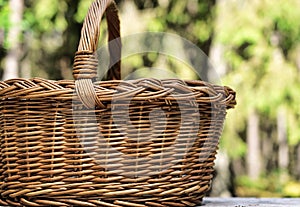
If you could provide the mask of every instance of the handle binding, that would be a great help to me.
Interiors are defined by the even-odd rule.
[[[108,35],[110,58],[110,67],[108,73],[108,79],[115,80],[120,80],[121,51],[120,26],[120,22],[115,2],[112,0],[95,0],[90,7],[83,24],[78,50],[75,55],[73,70],[73,76],[75,80],[75,89],[80,99],[85,106],[92,109],[96,104],[102,108],[105,107],[97,96],[93,84],[93,82],[97,76],[98,59],[94,56],[97,49],[100,32],[100,22],[105,12],[108,26]]]

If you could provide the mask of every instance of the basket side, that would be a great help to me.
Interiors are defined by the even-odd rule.
[[[26,80],[27,85],[32,85],[24,91],[22,80],[8,83],[21,88],[8,86],[2,96],[0,107],[1,113],[1,150],[2,170],[1,181],[1,205],[25,206],[73,206],[91,206],[95,205],[118,206],[134,205],[145,206],[194,206],[199,204],[210,186],[216,152],[226,113],[226,103],[230,94],[218,93],[214,88],[221,89],[201,82],[189,86],[188,90],[193,92],[194,101],[190,102],[186,98],[192,94],[179,92],[183,87],[168,86],[170,81],[166,81],[161,85],[156,85],[162,81],[152,80],[138,80],[134,83],[130,82],[111,81],[96,83],[95,90],[105,105],[106,109],[98,108],[94,110],[86,108],[74,94],[75,81],[64,81],[56,82],[38,79]],[[119,93],[107,93],[111,90],[114,91],[119,89]],[[123,107],[128,105],[128,111]]]

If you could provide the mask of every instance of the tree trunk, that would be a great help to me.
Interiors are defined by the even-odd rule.
[[[252,111],[249,116],[248,118],[247,137],[247,146],[248,148],[246,161],[247,167],[247,172],[249,177],[253,180],[254,180],[258,179],[261,173],[261,150],[259,132],[259,117],[256,111]]]
[[[226,75],[227,69],[226,61],[224,57],[224,45],[223,45],[219,43],[213,43],[210,50],[210,55],[209,57],[212,62],[214,66],[214,68],[219,76],[221,77],[225,75]]]
[[[228,69],[226,60],[225,59],[224,50],[225,52],[225,46],[221,43],[217,41],[213,41],[211,46],[210,48],[209,57],[212,63],[214,68],[219,76],[221,77],[225,75],[226,75],[227,69]],[[227,0],[216,0],[216,10],[218,15],[216,15],[215,20],[216,27],[218,27],[222,24],[223,18],[227,11],[225,7],[226,3],[228,3]]]
[[[261,149],[261,156],[263,157],[262,168],[262,169],[266,169],[267,172],[269,172],[268,170],[275,167],[277,163],[277,156],[274,156],[274,142],[271,134],[270,137],[264,137],[261,141],[262,148]]]
[[[277,129],[278,147],[278,165],[280,169],[284,169],[285,171],[288,167],[289,163],[289,150],[287,136],[286,116],[286,114],[284,110],[283,109],[279,109],[277,115]]]
[[[300,73],[300,47],[299,45],[296,51],[296,55],[295,59],[297,68],[299,73]]]
[[[19,40],[21,33],[21,23],[23,14],[24,4],[24,0],[10,0],[9,4],[10,10],[10,22],[11,26],[8,33],[8,42],[9,46],[8,53],[6,57],[3,78],[4,80],[18,77],[19,68],[20,52],[20,47]]]
[[[295,170],[296,170],[296,178],[299,179],[300,179],[300,144],[298,144],[296,151],[297,155],[296,160],[296,166],[297,166]]]
[[[230,169],[230,162],[229,158],[227,154],[221,150],[219,150],[216,161],[214,162],[216,163],[215,168],[215,177],[212,184],[212,188],[210,194],[210,196],[215,197],[229,197],[233,196],[231,190],[232,192],[233,186],[232,179]]]
[[[4,43],[4,29],[1,29],[0,27],[0,49],[3,49],[1,48]],[[1,52],[1,51],[0,50],[0,52]]]

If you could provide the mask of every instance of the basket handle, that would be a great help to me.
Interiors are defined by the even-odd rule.
[[[120,23],[117,9],[114,0],[95,0],[90,7],[82,27],[81,36],[78,49],[75,55],[73,70],[73,76],[75,80],[75,89],[80,99],[85,106],[89,108],[95,107],[95,104],[105,109],[105,107],[97,96],[92,82],[97,78],[97,70],[98,62],[95,56],[95,53],[97,49],[100,32],[100,23],[105,11],[108,28],[108,35],[110,59],[110,65],[108,73],[108,79],[115,80],[120,80],[121,50],[120,27]]]

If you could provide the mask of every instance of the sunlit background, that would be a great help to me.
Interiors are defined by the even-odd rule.
[[[223,84],[232,87],[237,93],[237,108],[229,111],[216,162],[216,171],[211,196],[300,197],[300,191],[300,50],[300,0],[294,0],[153,0],[117,0],[121,21],[121,32],[124,36],[147,31],[175,33],[191,41],[208,55]],[[77,48],[83,19],[92,0],[0,0],[0,76],[3,80],[19,77],[28,78],[37,76],[49,79],[72,79],[72,61]],[[122,76],[125,77],[133,71],[143,68],[159,68],[174,73],[183,79],[199,79],[191,69],[176,59],[154,53],[131,56],[123,60]],[[100,44],[106,43],[106,24],[103,20]],[[204,69],[200,78],[207,79],[209,71]],[[162,78],[167,78],[169,72],[160,74]],[[145,76],[149,77],[154,74],[143,72]]]

